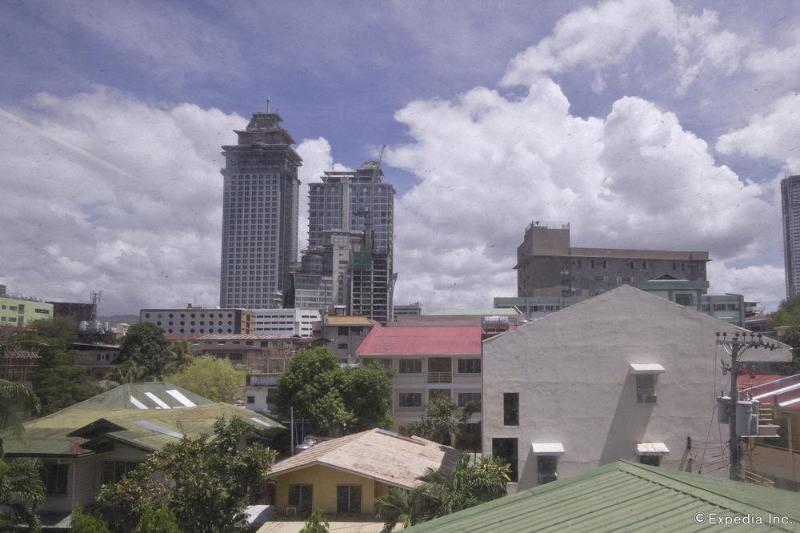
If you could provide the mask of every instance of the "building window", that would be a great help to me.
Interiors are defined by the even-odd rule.
[[[102,464],[102,472],[101,476],[102,484],[106,484],[115,483],[121,479],[130,471],[134,469],[138,464],[134,462],[112,461],[104,461]]]
[[[399,362],[399,373],[422,373],[422,359],[401,359]]]
[[[247,396],[246,399],[246,403],[249,404],[254,404],[255,402],[255,397],[253,396]]]
[[[639,455],[639,462],[642,464],[658,467],[660,466],[662,455],[650,454],[652,455]]]
[[[458,406],[463,408],[470,404],[474,407],[476,411],[481,411],[481,393],[458,393]]]
[[[481,373],[481,359],[458,359],[458,373],[472,373],[474,374]]]
[[[309,484],[290,484],[289,489],[288,502],[289,506],[295,507],[299,515],[304,515],[311,511],[313,503],[313,485]]]
[[[519,426],[519,393],[504,393],[503,398],[503,422],[504,426]]]
[[[558,456],[552,455],[539,455],[537,458],[537,479],[539,484],[544,484],[557,480],[557,472]]]
[[[348,335],[348,328],[346,327],[341,327],[341,326],[337,328],[337,335],[341,336],[345,336]]]
[[[346,343],[338,343],[337,345],[337,349],[341,350],[345,350],[348,348],[348,344]]]
[[[404,393],[400,392],[399,395],[399,407],[404,408],[410,408],[421,407],[422,403],[422,393]]]
[[[65,464],[45,464],[43,470],[43,483],[45,486],[47,496],[63,495],[67,495],[67,482],[69,470],[69,465]]]
[[[636,383],[637,403],[656,403],[656,398],[655,387],[657,374],[635,374]]]
[[[677,294],[674,301],[680,305],[687,306],[694,306],[694,296],[691,294]]]
[[[429,389],[429,401],[437,397],[442,397],[451,398],[451,393],[450,389]]]
[[[361,509],[362,489],[360,485],[337,485],[337,514],[361,514]]]
[[[510,465],[510,479],[513,483],[518,481],[518,439],[514,438],[492,438],[492,457],[502,459]]]
[[[268,387],[267,390],[266,402],[270,405],[274,404],[277,400],[277,394],[278,388],[276,387]]]

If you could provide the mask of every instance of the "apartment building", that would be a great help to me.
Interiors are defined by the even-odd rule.
[[[393,372],[392,414],[397,428],[401,431],[404,425],[420,420],[430,399],[438,395],[447,396],[462,407],[471,402],[480,408],[482,401],[481,392],[482,374],[482,331],[480,325],[466,326],[401,326],[383,327],[378,325],[373,328],[356,351],[360,362],[372,361],[381,363]],[[481,414],[477,412],[470,421],[476,430],[481,420]]]
[[[26,326],[37,320],[53,318],[53,304],[45,302],[32,298],[13,296],[7,293],[3,284],[0,293],[0,327],[6,326],[11,327],[21,327]]]
[[[252,334],[255,326],[253,314],[250,310],[229,308],[205,308],[188,305],[184,308],[159,308],[141,309],[140,314],[140,321],[152,323],[158,326],[166,336],[197,336],[207,334]]]
[[[331,315],[324,318],[322,331],[324,342],[336,355],[340,363],[357,363],[356,351],[371,330],[377,323],[369,318],[360,316],[341,316]]]
[[[319,332],[321,320],[321,314],[318,309],[284,308],[286,309],[260,309],[252,310],[255,325],[254,334],[271,335],[296,336],[306,338],[314,336],[315,332]]]

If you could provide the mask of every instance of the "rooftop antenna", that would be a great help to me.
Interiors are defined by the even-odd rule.
[[[267,100],[267,113],[270,113],[271,111],[271,97],[268,97]]]

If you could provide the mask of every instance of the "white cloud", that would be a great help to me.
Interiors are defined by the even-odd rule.
[[[396,243],[399,300],[423,300],[428,308],[458,305],[487,305],[493,295],[514,295],[514,251],[531,219],[571,221],[576,245],[704,250],[709,249],[716,260],[759,256],[765,250],[758,237],[780,231],[776,220],[769,217],[744,217],[740,214],[774,211],[762,186],[740,180],[728,167],[716,164],[705,142],[682,127],[676,116],[640,98],[626,97],[616,101],[607,117],[583,119],[570,114],[568,99],[552,80],[538,79],[524,98],[508,98],[486,88],[476,88],[454,100],[414,101],[395,115],[406,126],[413,141],[390,149],[387,162],[415,174],[421,181],[399,200],[397,208]]]
[[[719,152],[726,154],[738,153],[755,158],[768,158],[783,162],[786,170],[793,173],[800,172],[800,94],[791,94],[783,97],[771,104],[765,113],[752,116],[746,126],[733,130],[721,136],[718,140],[715,147]]]
[[[743,267],[732,267],[719,262],[712,262],[708,265],[708,273],[713,282],[713,293],[735,293],[744,295],[746,300],[767,303],[769,309],[774,310],[779,302],[785,298],[785,291],[784,268],[771,265],[754,265]]]
[[[597,71],[609,66],[622,64],[648,39],[655,38],[662,39],[670,45],[675,57],[671,66],[677,78],[677,92],[682,95],[701,74],[716,72],[728,75],[737,70],[742,49],[746,46],[746,39],[729,31],[720,30],[717,13],[706,9],[696,16],[676,8],[670,0],[607,0],[594,7],[586,7],[572,11],[558,21],[552,33],[535,45],[520,53],[512,60],[501,82],[504,86],[527,85],[541,77],[565,72],[580,67]],[[665,60],[647,55],[648,62],[654,63]],[[597,86],[593,82],[593,89],[598,93]]]
[[[792,84],[796,83],[797,77],[800,72],[800,29],[794,29],[785,36],[787,43],[784,47],[762,47],[749,54],[745,60],[745,64],[749,70],[772,82],[785,79]]]

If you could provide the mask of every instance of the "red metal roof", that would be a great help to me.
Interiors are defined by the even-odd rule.
[[[369,333],[357,350],[357,356],[361,357],[370,356],[419,356],[428,355],[432,356],[471,355],[481,355],[482,351],[481,334],[481,326],[421,326],[417,327],[409,326],[386,327],[376,326]]]

